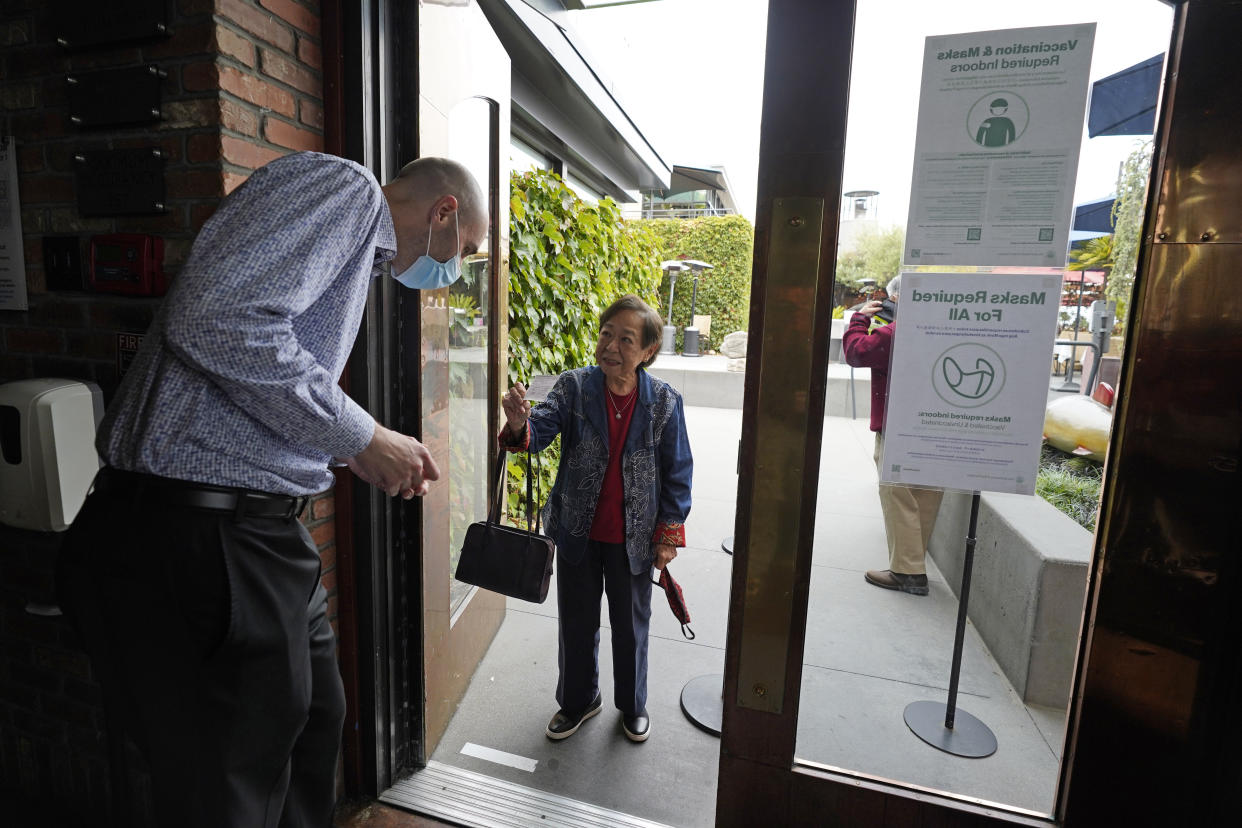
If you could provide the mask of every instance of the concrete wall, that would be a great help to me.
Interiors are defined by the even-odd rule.
[[[706,356],[695,358],[665,355],[659,357],[649,370],[650,374],[667,382],[682,395],[685,405],[738,409],[743,407],[745,373],[725,370],[726,357]],[[869,418],[871,401],[870,372],[866,369],[855,369],[852,385],[849,366],[832,362],[829,367],[825,403],[825,416]],[[851,405],[851,392],[856,398]]]
[[[999,665],[1027,703],[1062,708],[1068,705],[1093,543],[1092,534],[1039,497],[986,493],[981,496],[968,615]],[[929,551],[954,593],[960,590],[971,499],[970,493],[950,492],[945,495]]]

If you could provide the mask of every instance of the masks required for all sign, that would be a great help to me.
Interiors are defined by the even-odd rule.
[[[1059,267],[1064,263],[1082,132],[1095,25],[1075,25],[946,35],[926,38],[910,204],[903,264],[914,265]]]
[[[881,475],[881,482],[1033,495],[1049,386],[1049,371],[1061,286],[1060,274],[912,273],[903,273],[890,367]]]

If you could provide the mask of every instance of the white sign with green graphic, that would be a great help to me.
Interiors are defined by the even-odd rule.
[[[926,273],[903,273],[890,367],[881,481],[957,489],[1033,494],[1049,385],[1049,371],[1061,286],[1060,274]]]
[[[1076,25],[943,35],[926,38],[909,215],[903,263],[910,265],[1004,265],[1028,267],[1062,266],[1065,260],[1088,84],[1095,24]]]

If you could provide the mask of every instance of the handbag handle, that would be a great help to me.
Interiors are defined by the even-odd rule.
[[[492,489],[493,493],[489,507],[487,522],[491,524],[498,524],[504,497],[508,452],[500,450],[497,460]],[[534,484],[534,475],[532,469],[532,452],[527,448],[526,455],[526,508],[527,530],[532,531],[537,534],[541,532],[541,514],[535,503],[535,497],[541,492]],[[539,468],[536,462],[535,469]]]
[[[504,497],[505,482],[507,475],[507,452],[502,449],[498,454],[495,465],[494,475],[491,489],[492,493],[490,500],[487,517],[487,524],[499,524],[502,501]]]
[[[534,514],[534,525],[533,532],[538,535],[541,531],[541,515],[536,498],[540,493],[539,488],[535,485],[535,475],[532,471],[532,453],[528,448],[526,452],[526,483],[527,493],[526,506],[527,530],[532,532],[532,510]],[[538,469],[537,461],[534,468]]]

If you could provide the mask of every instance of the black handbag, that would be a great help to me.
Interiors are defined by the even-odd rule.
[[[522,600],[541,603],[547,598],[552,573],[555,545],[551,539],[541,534],[541,521],[532,488],[534,476],[531,466],[531,452],[526,451],[526,506],[527,530],[499,523],[504,492],[506,458],[503,450],[497,460],[495,479],[487,520],[473,523],[468,527],[455,574],[457,580]]]

